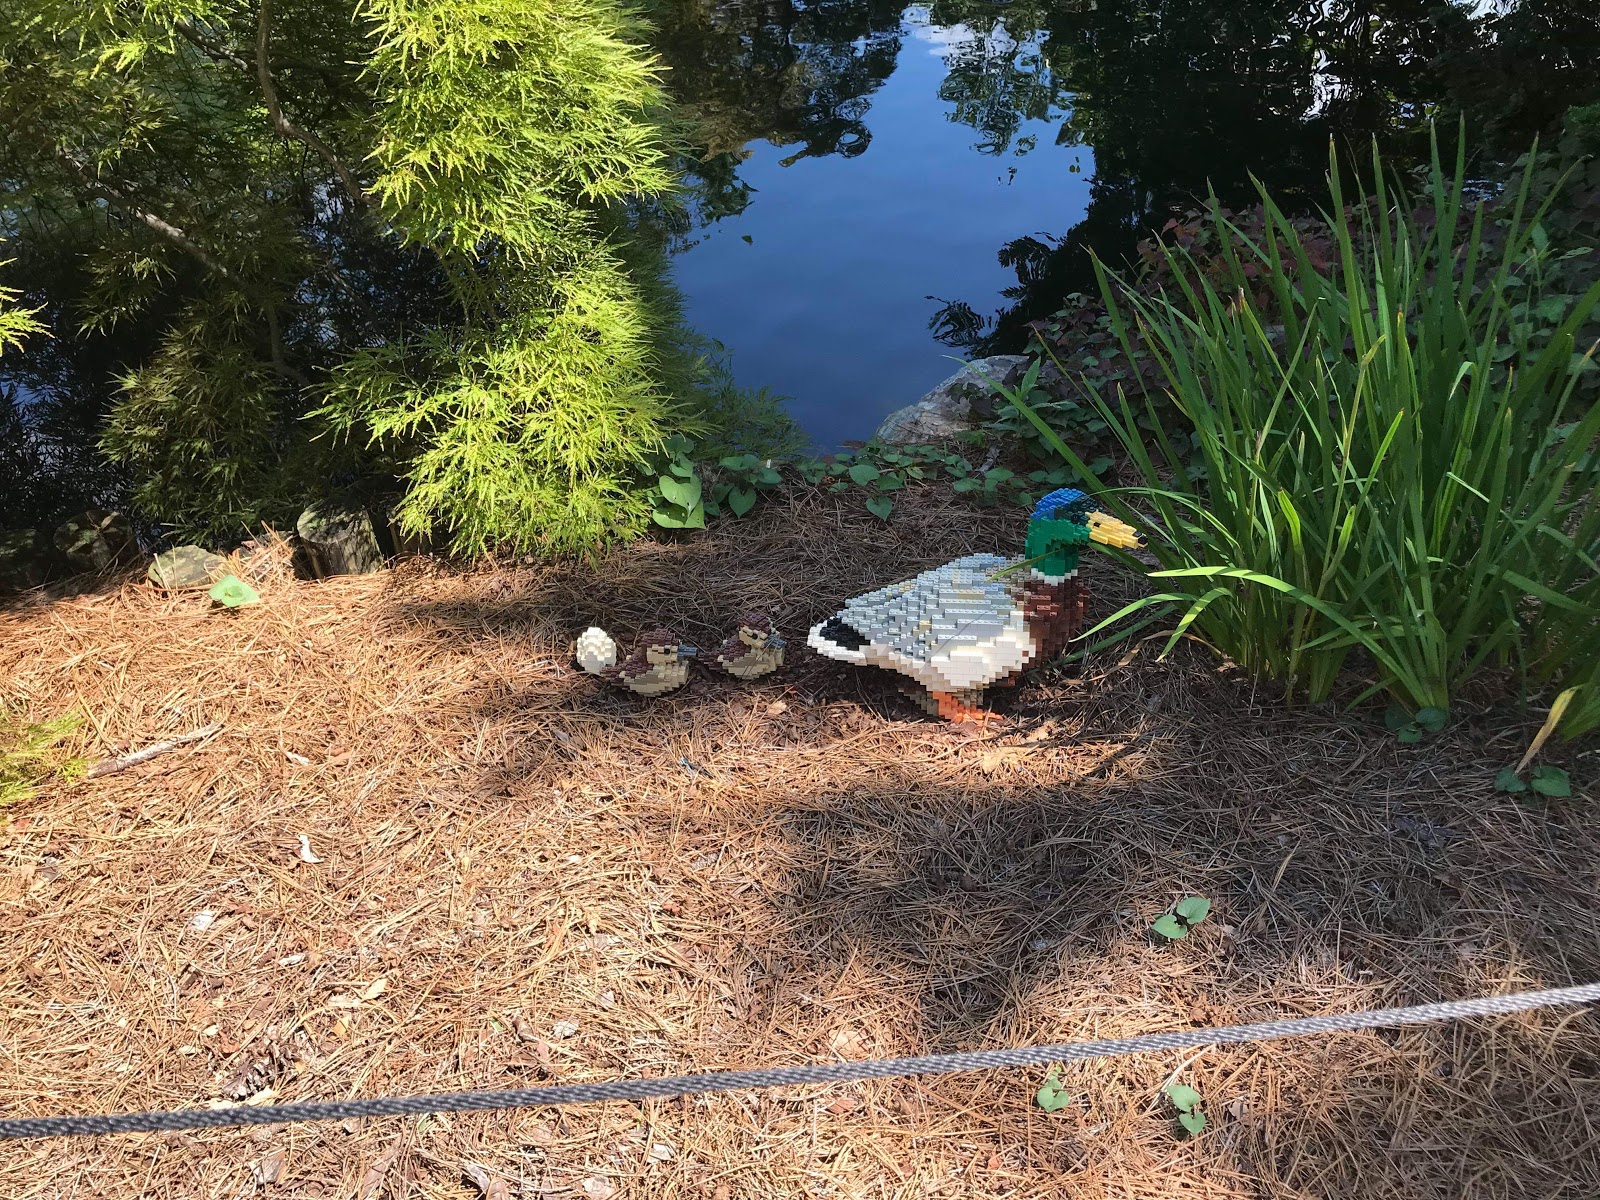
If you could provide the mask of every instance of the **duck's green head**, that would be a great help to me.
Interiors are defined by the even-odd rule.
[[[1087,495],[1075,489],[1065,488],[1050,492],[1036,504],[1028,527],[1024,555],[1033,562],[1033,569],[1047,578],[1063,578],[1077,569],[1079,550],[1092,542],[1120,548],[1134,548],[1143,544],[1143,539],[1131,526],[1095,508]]]

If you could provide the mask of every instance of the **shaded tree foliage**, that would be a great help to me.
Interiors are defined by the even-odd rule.
[[[1088,212],[1060,239],[1021,238],[999,251],[1001,264],[1017,269],[1009,307],[975,330],[969,317],[951,326],[950,344],[985,353],[1021,348],[1030,322],[1055,310],[1065,295],[1095,290],[1089,252],[1117,262],[1174,209],[1188,206],[1212,188],[1225,203],[1244,203],[1252,193],[1251,174],[1270,180],[1284,203],[1309,207],[1321,202],[1328,141],[1360,148],[1376,134],[1394,161],[1420,161],[1431,122],[1451,130],[1464,114],[1474,148],[1509,159],[1522,151],[1535,133],[1555,130],[1568,107],[1600,97],[1600,74],[1591,67],[1600,51],[1600,9],[1584,0],[1522,0],[1481,12],[1447,0],[1112,0],[998,6],[987,0],[943,0],[934,10],[939,19],[1039,30],[1040,58],[1050,74],[1052,102],[1067,107],[1058,140],[1093,149],[1095,171]]]
[[[648,514],[632,475],[679,419],[674,393],[695,375],[674,334],[670,297],[648,252],[629,246],[627,204],[672,188],[663,94],[634,16],[604,0],[0,0],[0,117],[9,129],[0,163],[5,235],[24,248],[14,276],[57,335],[48,352],[22,355],[10,377],[28,392],[37,427],[71,395],[96,397],[79,416],[98,427],[144,515],[189,534],[220,536],[291,512],[309,491],[378,470],[402,479],[401,520],[411,531],[445,536],[463,552],[499,545],[567,551],[639,528]]]

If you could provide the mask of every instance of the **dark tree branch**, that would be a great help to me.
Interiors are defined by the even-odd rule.
[[[247,287],[236,274],[180,228],[144,208],[116,188],[103,181],[64,149],[55,147],[55,156],[88,191],[127,216],[140,222],[167,241],[183,250],[220,277],[242,288]]]
[[[180,34],[203,53],[217,61],[229,63],[239,68],[247,74],[252,74],[254,70],[249,62],[223,42],[207,35],[187,20],[179,19],[173,24]]]
[[[265,102],[274,127],[281,136],[301,142],[320,156],[338,174],[346,191],[357,205],[365,207],[367,199],[353,173],[332,149],[316,135],[298,126],[286,116],[279,100],[268,65],[271,0],[261,0],[256,51],[256,70]]]
[[[276,372],[293,381],[302,389],[308,389],[311,385],[309,379],[302,373],[288,364],[284,350],[281,325],[276,305],[270,302],[263,305],[268,328],[271,365]]]
[[[127,216],[137,220],[169,242],[192,256],[213,272],[257,299],[265,312],[269,335],[271,362],[275,371],[293,380],[302,388],[310,386],[307,377],[286,363],[278,314],[274,303],[253,288],[196,242],[186,232],[157,215],[141,207],[119,190],[99,179],[83,164],[63,149],[56,147],[55,156],[88,191]]]

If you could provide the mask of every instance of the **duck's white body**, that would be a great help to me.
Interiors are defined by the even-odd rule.
[[[990,554],[973,554],[922,573],[913,578],[849,600],[836,615],[810,629],[808,644],[825,656],[857,665],[878,666],[901,673],[935,693],[969,693],[1017,674],[1037,660],[1039,648],[1025,616],[1024,589],[1027,571],[1000,572],[1022,560]]]

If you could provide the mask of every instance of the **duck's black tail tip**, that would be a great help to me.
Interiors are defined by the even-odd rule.
[[[857,651],[867,644],[868,639],[857,630],[838,617],[834,617],[823,623],[816,631],[818,637],[846,651]]]

